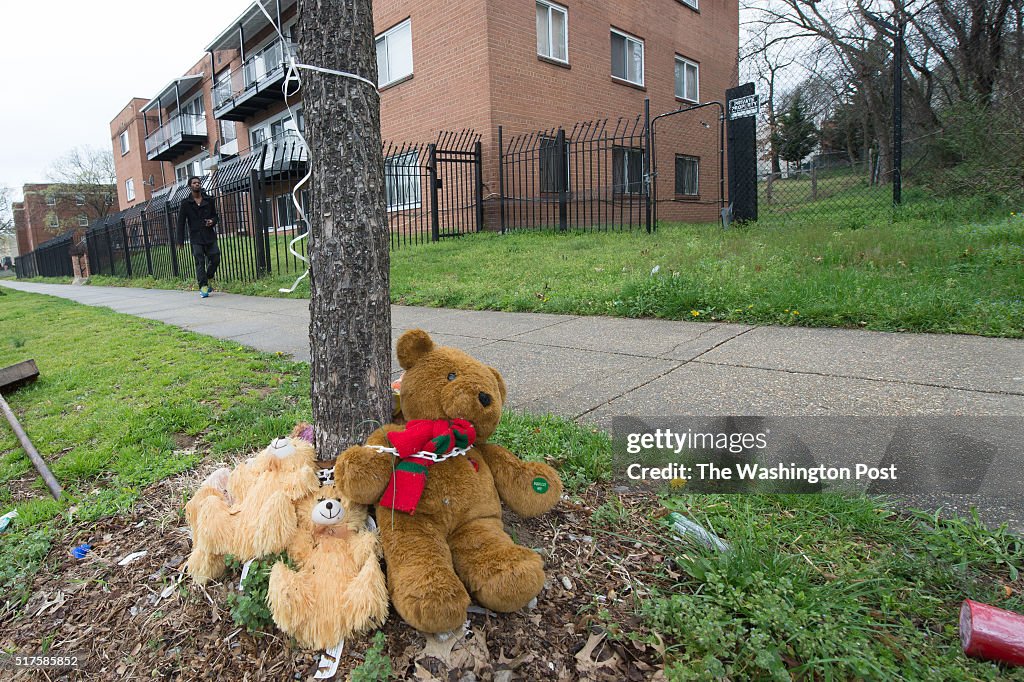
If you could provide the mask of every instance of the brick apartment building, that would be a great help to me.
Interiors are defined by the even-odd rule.
[[[589,0],[585,2],[542,0],[471,0],[455,5],[434,0],[378,0],[374,5],[383,139],[391,141],[433,142],[439,131],[473,129],[482,136],[484,196],[493,195],[498,185],[498,126],[507,140],[514,135],[598,119],[637,118],[649,98],[652,116],[700,102],[725,101],[725,90],[737,82],[738,0]],[[288,116],[281,91],[285,51],[295,50],[296,0],[260,0],[273,18],[272,24],[255,2],[206,46],[206,55],[147,102],[134,99],[111,123],[121,206],[131,205],[129,188],[134,184],[135,202],[150,198],[152,188],[140,181],[153,175],[157,186],[183,182],[189,175],[201,175],[267,144],[285,140],[304,127],[301,102],[293,103],[297,121]],[[718,159],[717,110],[708,109],[664,128],[665,149],[658,148],[657,182],[678,209],[668,217],[713,220],[717,215]],[[619,181],[630,187],[640,182],[642,150],[625,149],[615,157]]]
[[[144,120],[143,108],[149,100],[136,97],[112,120],[110,126],[119,205],[123,209],[148,201],[156,188],[165,186],[173,177],[167,178],[167,166],[160,161],[150,160],[145,153],[146,128]]]
[[[27,254],[36,249],[39,245],[68,232],[85,229],[103,214],[120,210],[113,199],[114,188],[106,185],[86,186],[75,185],[73,190],[59,184],[23,184],[23,201],[11,203],[19,254]]]

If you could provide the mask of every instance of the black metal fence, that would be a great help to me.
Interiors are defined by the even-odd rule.
[[[652,229],[651,182],[665,184],[665,201],[690,211],[666,220],[717,220],[719,166],[713,160],[719,147],[713,143],[705,153],[696,142],[704,132],[712,144],[718,137],[700,127],[698,118],[663,135],[667,155],[664,169],[651,168],[649,112],[634,117],[591,121],[504,138],[503,128],[498,128],[498,190],[485,204],[481,136],[474,131],[442,132],[432,143],[386,143],[383,148],[387,214],[391,248],[434,242],[483,230],[485,222],[504,231],[553,229],[610,230]],[[218,276],[221,280],[250,281],[268,275],[295,275],[303,272],[308,245],[295,201],[306,211],[310,208],[310,188],[292,194],[309,169],[308,149],[297,136],[287,134],[220,165],[204,181],[204,190],[215,200],[219,214],[218,241],[222,255]],[[178,208],[189,192],[184,180],[156,192],[149,201],[98,220],[85,233],[90,274],[132,278],[147,277],[191,280],[196,272],[187,235],[177,233]],[[680,202],[670,187],[691,187],[708,189]],[[694,164],[679,164],[680,153]],[[703,153],[706,166],[695,165]]]
[[[471,130],[441,132],[435,142],[428,144],[385,144],[384,152],[387,216],[392,248],[435,241],[483,230],[482,151],[480,135]]]
[[[570,131],[560,127],[517,135],[505,140],[502,126],[498,128],[499,151],[500,223],[502,231],[532,229],[630,230],[645,226],[649,209],[645,179],[646,129],[643,115],[631,119],[601,120],[577,123]]]
[[[32,252],[14,259],[16,274],[18,278],[45,277],[73,277],[73,269],[70,253],[75,233],[66,233],[41,244]]]
[[[304,270],[309,240],[295,238],[304,233],[292,191],[309,170],[308,150],[299,137],[287,133],[220,166],[204,180],[204,190],[214,199],[219,213],[218,244],[222,254],[218,277],[225,280],[248,281],[270,274],[298,274]],[[459,132],[442,132],[432,144],[384,144],[387,214],[392,248],[429,242],[483,229],[481,137],[470,129]],[[178,206],[190,193],[184,180],[159,191],[147,202],[97,220],[86,233],[90,273],[121,277],[194,278],[195,268],[186,234],[180,234],[177,226]],[[310,207],[310,189],[300,189],[298,199],[304,213]]]

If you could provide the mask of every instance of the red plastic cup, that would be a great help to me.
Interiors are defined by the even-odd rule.
[[[965,600],[962,604],[960,615],[960,636],[964,653],[973,657],[1002,662],[1013,666],[1024,666],[1024,616],[1013,612],[970,600]]]

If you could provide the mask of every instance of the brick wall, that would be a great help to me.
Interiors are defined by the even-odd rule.
[[[85,215],[90,224],[99,217],[96,209],[87,203],[79,205],[73,193],[56,193],[54,206],[47,203],[47,191],[60,186],[44,184],[23,184],[23,200],[12,205],[19,251],[20,255],[26,255],[41,244],[68,231],[80,229],[77,220],[78,216]],[[97,188],[96,192],[105,195],[113,189],[105,186]],[[59,227],[50,227],[49,220],[53,215],[58,219]],[[109,207],[111,212],[119,210],[117,205]]]
[[[163,185],[169,180],[173,180],[173,167],[163,162],[147,160],[145,146],[145,127],[141,110],[148,100],[136,97],[132,99],[110,123],[112,149],[117,180],[117,190],[119,205],[123,208],[128,208],[138,203],[148,201],[153,190]],[[128,133],[129,149],[125,155],[121,153],[120,136],[123,131]],[[133,179],[135,194],[134,200],[129,201],[126,188],[126,180]],[[154,186],[147,185],[148,179],[152,175],[154,179]]]

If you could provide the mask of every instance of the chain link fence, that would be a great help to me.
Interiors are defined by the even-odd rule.
[[[759,215],[778,218],[889,213],[893,206],[926,198],[973,195],[1009,197],[1024,195],[1020,166],[1024,161],[1024,63],[1020,3],[983,0],[973,4],[941,0],[927,3],[902,0],[742,0],[739,81],[755,83],[760,105],[757,121],[757,171]]]

